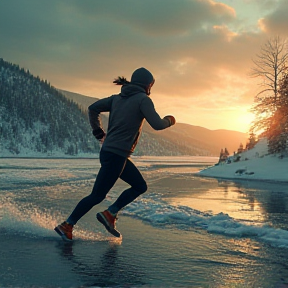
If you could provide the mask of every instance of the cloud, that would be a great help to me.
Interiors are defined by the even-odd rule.
[[[26,2],[14,0],[3,0],[0,5],[0,15],[1,27],[5,27],[1,32],[1,39],[5,39],[1,50],[7,54],[9,59],[16,61],[20,58],[22,63],[34,63],[42,74],[44,66],[50,73],[57,67],[56,74],[66,73],[90,79],[105,79],[115,73],[131,73],[136,67],[145,65],[161,75],[162,67],[167,67],[170,63],[182,61],[181,58],[190,59],[193,48],[187,41],[198,42],[202,38],[201,34],[206,34],[204,27],[231,21],[235,16],[235,10],[223,4],[210,1],[182,1],[180,6],[177,0],[167,0],[164,5],[162,0],[134,1],[130,0],[124,1],[119,6],[119,1],[77,1],[73,0],[65,1],[44,1],[30,0]]]
[[[99,17],[107,19],[116,24],[129,27],[140,33],[145,33],[149,35],[172,35],[184,33],[193,29],[198,29],[198,27],[207,23],[223,23],[223,21],[231,21],[235,16],[235,11],[231,8],[223,4],[208,0],[198,1],[182,0],[179,6],[179,1],[173,0],[152,0],[140,1],[128,0],[121,2],[114,0],[99,3],[92,0],[81,1],[69,1],[69,4],[73,3],[75,10],[82,16],[88,16],[96,22]]]
[[[178,105],[180,113],[189,115],[189,107],[213,107],[216,112],[219,107],[235,105],[247,105],[253,101],[253,89],[248,75],[252,65],[252,59],[265,41],[268,33],[285,32],[287,28],[287,0],[277,0],[278,6],[271,6],[272,0],[215,1],[211,0],[147,0],[143,1],[127,0],[96,1],[92,0],[0,0],[0,57],[28,69],[34,74],[49,80],[52,85],[63,89],[97,97],[102,97],[118,92],[119,88],[112,85],[113,78],[119,75],[129,78],[134,69],[144,66],[155,75],[156,83],[152,90],[156,102],[166,111]],[[262,19],[258,21],[262,30],[257,30],[257,20],[252,19],[248,24],[255,23],[255,27],[251,30],[237,13],[236,9],[242,9],[241,4],[258,5]],[[232,3],[237,3],[234,9]]]
[[[263,32],[273,35],[278,35],[286,37],[288,36],[288,2],[285,0],[280,0],[274,7],[276,8],[269,14],[263,18],[259,19],[259,25]]]

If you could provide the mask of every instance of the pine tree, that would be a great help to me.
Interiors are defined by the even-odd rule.
[[[243,150],[243,145],[241,142],[237,151],[238,154],[243,152],[244,148]]]
[[[249,150],[253,148],[256,144],[257,142],[257,138],[255,133],[251,132],[249,135],[248,143],[246,145],[246,149]]]

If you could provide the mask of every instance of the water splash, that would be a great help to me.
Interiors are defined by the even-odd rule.
[[[58,225],[60,221],[59,219],[64,219],[63,215],[56,213],[52,213],[49,209],[41,210],[36,207],[29,208],[21,206],[14,202],[11,199],[5,203],[0,203],[1,214],[0,217],[0,228],[3,233],[15,235],[24,237],[29,238],[47,240],[55,239],[59,239],[59,236],[54,232],[54,227]],[[76,228],[73,234],[75,239],[87,241],[106,241],[113,242],[114,240],[104,235],[100,232],[95,232],[80,228]]]

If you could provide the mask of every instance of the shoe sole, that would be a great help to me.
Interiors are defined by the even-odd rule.
[[[114,236],[119,238],[120,236],[121,238],[121,233],[115,229],[111,229],[109,225],[107,223],[106,219],[101,213],[97,213],[96,216],[97,220],[102,224],[103,224],[107,231]]]
[[[71,242],[74,240],[67,238],[67,237],[57,226],[56,228],[55,226],[54,231],[56,231],[56,233],[60,235],[64,241]]]

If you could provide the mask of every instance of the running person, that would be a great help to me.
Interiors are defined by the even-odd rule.
[[[128,183],[131,187],[122,192],[116,201],[104,211],[97,213],[96,217],[105,227],[111,234],[117,237],[121,236],[120,232],[116,230],[116,220],[117,214],[120,210],[133,201],[147,190],[147,185],[140,172],[132,162],[129,157],[133,152],[138,141],[144,120],[145,118],[152,128],[156,130],[161,130],[169,127],[175,124],[175,118],[170,115],[166,116],[162,119],[155,110],[153,103],[149,96],[151,88],[155,81],[152,74],[146,68],[139,68],[133,72],[130,83],[124,77],[119,77],[112,82],[118,85],[122,85],[120,93],[97,101],[88,108],[90,124],[93,130],[93,135],[103,144],[100,153],[100,159],[101,167],[96,178],[91,194],[83,198],[76,206],[74,210],[67,220],[53,229],[65,240],[72,240],[72,235],[73,227],[78,221],[83,216],[93,207],[103,201],[109,191],[114,185],[118,178]],[[109,112],[109,120],[107,134],[104,132],[100,118],[101,112]]]

